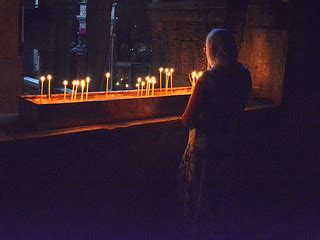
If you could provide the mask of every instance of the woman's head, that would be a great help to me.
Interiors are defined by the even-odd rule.
[[[238,55],[238,50],[236,42],[231,32],[227,30],[223,29],[213,29],[208,35],[206,41],[206,54],[208,62],[209,67],[213,67],[215,65],[220,65],[229,64],[237,61]]]

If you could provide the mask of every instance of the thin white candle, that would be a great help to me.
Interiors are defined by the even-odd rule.
[[[137,92],[137,96],[141,95],[140,94],[140,86],[142,79],[139,77],[137,80],[138,83],[137,84],[138,89]]]
[[[169,70],[167,67],[165,70],[165,77],[166,75],[165,82],[165,95],[167,95],[168,85],[168,76]]]
[[[148,76],[144,79],[146,79],[146,96],[150,95],[149,94],[149,76]]]
[[[51,98],[51,85],[52,75],[48,75],[47,77],[48,81],[48,97],[50,101]]]
[[[89,85],[90,81],[91,81],[90,77],[87,77],[86,80],[86,102],[88,99]]]
[[[162,77],[164,69],[161,67],[159,70],[159,81],[160,91],[162,94]]]
[[[80,80],[76,80],[75,87],[74,101],[75,99],[76,101],[77,96],[78,88],[80,82],[78,81]]]
[[[193,71],[192,74],[192,88],[196,87],[195,86],[195,83],[197,74],[196,71]]]
[[[152,91],[152,78],[149,78],[148,83],[149,87],[148,85],[148,96],[150,96],[150,91]]]
[[[141,96],[143,96],[143,92],[145,84],[144,80],[142,83],[141,81]]]
[[[64,101],[66,101],[66,90],[68,83],[68,81],[66,80],[63,81],[64,89]]]
[[[81,96],[80,100],[83,101],[84,93],[85,86],[86,84],[85,80],[81,80]]]
[[[172,67],[170,70],[171,75],[170,82],[171,94],[173,91],[173,76],[174,70]]]
[[[43,97],[44,86],[44,82],[46,78],[44,77],[46,76],[41,76],[40,80],[41,84],[40,94],[41,96],[41,101]]]
[[[196,83],[200,77],[199,73],[197,73],[196,76],[196,80],[195,85]]]
[[[166,91],[166,95],[167,95],[169,87],[169,82],[171,78],[171,72],[168,72],[167,74],[167,78]]]
[[[74,93],[76,84],[76,80],[73,80],[72,83],[72,90],[71,99],[72,101],[74,97]]]
[[[111,75],[109,72],[107,73],[106,74],[106,79],[107,77],[106,86],[106,95],[108,95],[109,87],[109,79]]]
[[[152,96],[154,96],[154,92],[156,81],[155,77],[152,77]]]

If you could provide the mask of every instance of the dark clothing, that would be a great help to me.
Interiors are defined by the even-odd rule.
[[[179,183],[181,196],[184,203],[184,212],[189,221],[194,225],[198,223],[204,228],[204,220],[206,224],[215,223],[207,219],[212,219],[216,214],[217,210],[225,211],[220,204],[227,205],[231,192],[230,183],[234,174],[233,163],[233,139],[237,130],[237,126],[240,114],[244,111],[251,89],[251,79],[250,74],[246,67],[238,63],[227,67],[214,68],[205,72],[203,76],[196,85],[195,92],[196,96],[191,97],[194,103],[189,105],[195,109],[189,110],[190,119],[190,128],[188,144],[181,162],[179,172]],[[216,227],[210,226],[211,229]]]

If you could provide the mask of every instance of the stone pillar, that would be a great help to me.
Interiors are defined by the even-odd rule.
[[[19,54],[19,8],[20,0],[1,0],[0,3],[0,62],[0,108],[0,113],[17,113],[18,109],[18,97],[21,93],[22,85],[22,60]]]
[[[93,90],[98,90],[100,86],[101,81],[103,80],[105,68],[109,46],[110,24],[111,9],[113,0],[108,0],[102,1],[98,0],[88,0],[87,17],[87,46],[88,50],[87,61],[87,71],[89,76],[93,79],[92,86]]]
[[[288,4],[280,3],[272,5],[264,4],[250,4],[248,8],[245,30],[240,52],[240,61],[247,65],[251,72],[253,84],[253,93],[255,97],[265,99],[272,100],[273,103],[279,105],[282,103],[282,99],[284,76],[286,63],[288,39],[288,31],[290,23],[290,11]]]

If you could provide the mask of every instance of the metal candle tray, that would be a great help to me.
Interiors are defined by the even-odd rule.
[[[52,94],[50,101],[47,96],[21,96],[19,107],[19,116],[21,121],[27,125],[35,129],[42,130],[80,126],[85,125],[107,123],[143,119],[178,115],[182,114],[186,106],[191,93],[191,88],[176,88],[165,96],[157,88],[153,96],[137,96],[137,90],[128,91],[110,92],[107,96],[105,92],[93,92],[88,94],[88,99],[80,101],[79,93],[77,101],[71,101],[71,95],[67,94],[65,101],[63,94]]]

